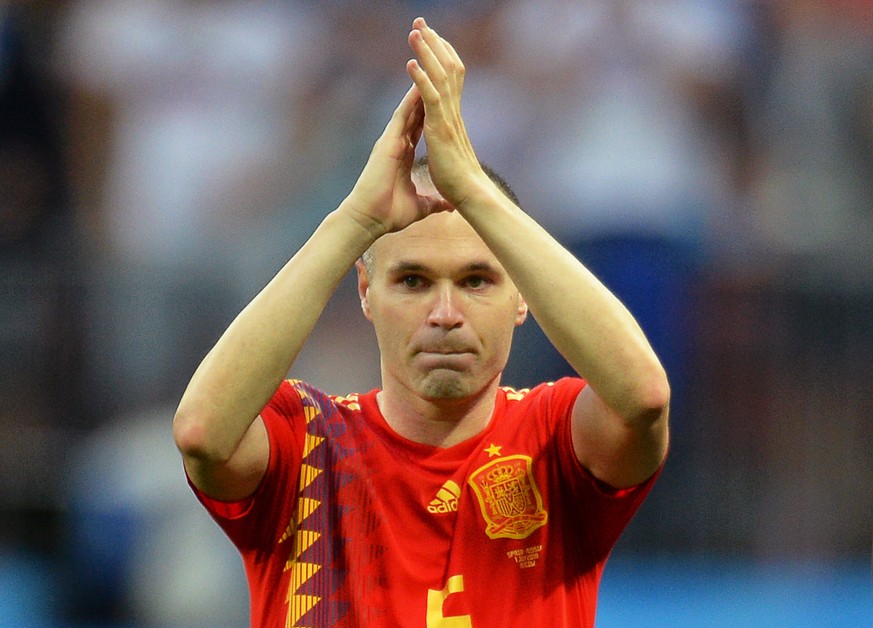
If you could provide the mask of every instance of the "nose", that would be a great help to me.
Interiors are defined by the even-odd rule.
[[[459,306],[459,302],[458,295],[456,295],[453,286],[439,286],[435,292],[435,299],[430,311],[428,318],[428,323],[433,326],[448,329],[459,327],[463,324],[464,320],[463,313]]]

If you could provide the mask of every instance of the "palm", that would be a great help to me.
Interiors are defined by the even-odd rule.
[[[382,135],[376,143],[366,164],[350,196],[354,210],[361,222],[370,225],[376,232],[383,233],[398,231],[431,213],[444,208],[435,197],[419,195],[411,176],[416,146],[422,134],[424,109],[417,91],[413,86],[399,105]]]

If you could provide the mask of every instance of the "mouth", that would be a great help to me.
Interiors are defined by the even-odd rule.
[[[417,352],[422,354],[437,355],[457,355],[469,353],[473,353],[471,351],[464,349],[454,349],[450,350],[442,349],[422,349]]]
[[[471,351],[465,350],[454,350],[436,349],[434,350],[421,350],[417,352],[417,359],[428,369],[436,369],[463,370],[470,367],[475,358],[475,354]]]
[[[415,352],[417,354],[431,356],[453,356],[475,354],[475,352],[471,347],[458,345],[425,345],[417,348]]]

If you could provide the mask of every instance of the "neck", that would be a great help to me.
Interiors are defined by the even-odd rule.
[[[488,426],[494,410],[498,384],[497,379],[477,394],[461,399],[425,399],[409,391],[398,391],[388,387],[377,394],[377,402],[380,410],[389,426],[400,435],[415,442],[441,447],[450,447],[476,435]]]

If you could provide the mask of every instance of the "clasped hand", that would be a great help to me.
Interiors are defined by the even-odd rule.
[[[348,211],[377,238],[383,234],[400,230],[432,213],[451,210],[462,206],[476,177],[485,177],[469,139],[461,114],[460,103],[465,73],[464,65],[454,48],[421,18],[416,18],[407,40],[416,57],[407,62],[406,69],[413,83],[399,104],[382,134],[376,142],[365,166],[345,204]],[[411,177],[417,143],[423,136],[427,145],[430,175],[437,193],[418,191]]]

